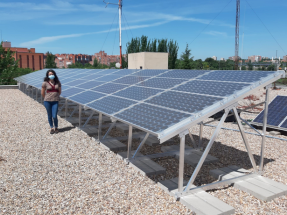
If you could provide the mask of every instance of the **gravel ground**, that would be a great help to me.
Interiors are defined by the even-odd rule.
[[[107,214],[111,213],[132,214],[140,213],[145,214],[188,214],[193,213],[161,191],[153,182],[178,176],[178,160],[172,157],[153,159],[167,170],[166,174],[148,178],[140,175],[116,158],[115,154],[106,151],[97,144],[86,134],[73,128],[72,125],[59,117],[60,126],[65,132],[50,136],[44,107],[17,90],[0,90],[0,121],[0,150],[0,169],[1,173],[0,186],[0,213],[12,214],[19,213],[41,214],[54,213],[98,213]],[[230,165],[236,165],[251,170],[251,166],[240,133],[222,129],[209,154],[219,158],[219,162],[203,166],[195,182],[196,186],[216,181],[208,173],[211,169],[223,167]],[[287,214],[287,196],[280,197],[270,202],[263,202],[246,193],[232,187],[227,187],[223,189],[207,191],[236,209],[236,214]],[[287,185],[287,155],[286,142],[267,138],[266,142],[265,167],[264,176]],[[254,135],[247,135],[253,154],[258,165],[260,150],[261,138]],[[240,102],[240,106],[247,106],[251,103],[258,103],[264,100],[264,89],[254,93],[255,97]],[[210,127],[204,127],[203,138],[203,144],[205,148],[215,128]],[[160,146],[150,147],[145,145],[142,149],[142,154],[160,153]],[[277,95],[287,95],[287,90],[272,90],[270,94],[270,101]],[[188,180],[193,171],[193,167],[185,164],[185,179]],[[199,126],[195,126],[191,129],[195,139],[198,140]],[[237,129],[238,125],[231,123],[224,123],[224,127]],[[242,114],[244,119],[253,119],[257,115]],[[176,136],[171,143],[166,143],[163,145],[179,144],[179,140]],[[117,136],[123,136],[120,132],[113,130],[110,135]],[[133,150],[138,145],[139,141],[133,141]],[[188,136],[185,144],[192,146]],[[287,138],[285,135],[277,137]],[[217,121],[211,124],[217,125]],[[257,112],[261,110],[253,110]]]

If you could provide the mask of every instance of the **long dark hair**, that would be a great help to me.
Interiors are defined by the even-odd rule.
[[[49,81],[49,77],[48,77],[50,72],[52,72],[54,74],[55,78],[54,77],[55,84],[58,84],[59,82],[58,76],[57,76],[55,71],[51,69],[47,71],[46,74],[46,78],[45,76],[44,81],[48,82]]]

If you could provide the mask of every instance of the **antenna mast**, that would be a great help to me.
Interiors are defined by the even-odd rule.
[[[102,1],[106,4],[106,8],[109,4],[116,5],[118,5],[119,9],[119,39],[120,55],[120,68],[122,68],[122,45],[121,30],[121,26],[122,10],[122,0],[119,0],[119,3],[117,4],[113,3],[105,2],[105,0]]]
[[[236,0],[236,20],[235,37],[235,61],[234,70],[238,70],[239,56],[238,58],[239,46],[239,29],[240,13],[240,0]]]

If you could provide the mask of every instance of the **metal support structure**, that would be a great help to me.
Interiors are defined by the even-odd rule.
[[[148,138],[149,137],[149,133],[147,133],[142,141],[135,152],[132,158],[133,160],[135,158],[137,154],[141,149]]]
[[[76,106],[68,118],[68,121],[70,119],[77,110],[77,108]]]
[[[82,117],[81,119],[82,111],[82,107],[83,106],[79,105],[79,128],[81,128],[81,121]]]
[[[102,139],[105,139],[108,135],[115,125],[117,121],[115,119],[110,126],[108,130],[105,135],[104,135]]]
[[[238,124],[239,129],[241,133],[243,140],[244,143],[248,154],[252,165],[255,172],[257,172],[256,161],[255,163],[254,157],[251,151],[250,144],[249,146],[248,140],[245,133],[242,125],[236,108],[234,106],[233,111],[235,115],[236,120]]]
[[[130,159],[131,154],[132,140],[132,131],[133,129],[131,125],[129,125],[129,130],[128,143],[127,158],[129,161]]]
[[[195,149],[196,148],[198,147],[197,144],[196,144],[194,139],[190,131],[188,129],[188,133],[192,143]]]
[[[38,89],[36,87],[36,100],[38,103]]]
[[[200,128],[199,141],[198,147],[201,148],[202,146],[202,142],[203,128],[203,122],[200,123]]]
[[[35,88],[31,87],[31,98],[34,99],[34,89]]]
[[[89,122],[92,118],[95,112],[96,111],[92,111],[92,112],[82,127],[84,128]]]
[[[98,119],[99,123],[98,128],[98,138],[100,141],[101,137],[102,123],[102,113],[99,113],[99,118]]]
[[[68,104],[68,100],[66,98],[65,102],[65,106],[64,104],[65,108],[65,119],[67,119],[67,112]]]
[[[185,143],[185,134],[181,134],[179,135],[180,137],[180,146],[179,163],[179,168],[178,185],[178,192],[182,192],[183,190],[183,185],[184,169],[184,159]]]
[[[263,130],[262,138],[261,149],[260,158],[259,171],[261,172],[263,171],[264,163],[264,152],[265,148],[266,132],[267,120],[268,112],[269,96],[269,89],[270,88],[266,87],[266,91],[265,104],[264,114],[263,123],[263,127],[262,132]]]
[[[222,117],[213,134],[208,144],[199,161],[199,162],[196,167],[186,187],[184,191],[185,192],[190,189],[190,188],[194,181],[197,175],[205,160],[216,138],[217,137],[220,130],[230,110],[231,109],[225,109],[225,112]]]

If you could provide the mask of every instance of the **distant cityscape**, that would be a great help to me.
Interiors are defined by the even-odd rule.
[[[110,66],[111,63],[118,63],[120,60],[120,55],[109,55],[103,51],[98,52],[93,55],[79,54],[55,54],[55,62],[58,68],[68,68],[70,65],[78,63],[85,64],[90,63],[88,64],[93,64],[95,59],[97,59],[98,63]],[[45,64],[47,54],[41,53],[36,53],[35,48],[29,48],[12,47],[10,42],[4,40],[2,46],[6,49],[10,48],[11,51],[14,52],[13,56],[15,60],[19,60],[19,68],[29,68],[34,71],[43,69]],[[265,57],[258,55],[254,55],[252,56],[248,56],[248,59],[241,59],[240,57],[239,63],[242,65],[249,63],[263,63],[276,64],[278,65],[283,62],[287,62],[287,55],[283,56],[283,58],[273,58]],[[212,59],[219,62],[217,56],[213,56]],[[235,60],[235,56],[230,56],[228,60]],[[220,58],[220,61],[226,61],[227,59],[223,58]],[[126,56],[124,53],[123,57],[126,58]]]

